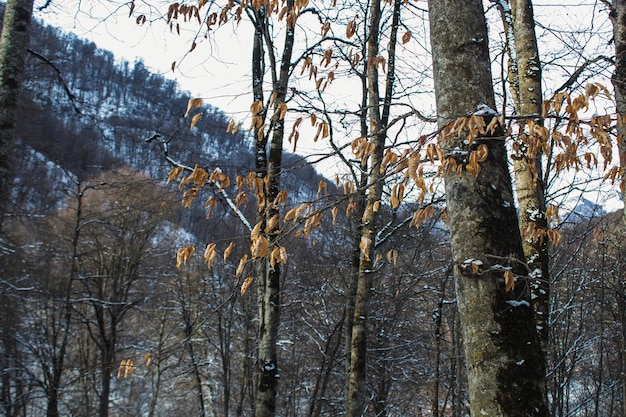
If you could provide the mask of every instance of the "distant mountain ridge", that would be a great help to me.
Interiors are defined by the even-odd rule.
[[[96,45],[53,27],[35,23],[32,30],[31,51],[27,59],[18,125],[18,135],[22,149],[19,164],[25,172],[58,178],[59,174],[50,173],[50,165],[41,163],[46,159],[58,168],[77,177],[87,178],[107,170],[125,165],[156,179],[165,179],[171,166],[165,159],[157,143],[147,143],[146,139],[158,134],[168,142],[169,154],[176,160],[192,166],[197,163],[209,170],[219,168],[229,175],[244,175],[253,169],[252,140],[246,132],[226,133],[229,118],[218,109],[208,104],[201,106],[202,117],[192,130],[184,114],[191,94],[179,90],[176,82],[150,72],[140,59],[133,63],[117,62],[112,52],[99,49]],[[284,157],[286,172],[283,183],[293,193],[304,193],[313,198],[322,177],[299,156],[286,153]],[[42,198],[53,198],[44,192],[40,189]],[[31,191],[21,190],[25,196]]]

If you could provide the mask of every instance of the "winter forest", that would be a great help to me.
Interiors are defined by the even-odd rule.
[[[217,107],[209,98],[183,91],[169,76],[153,72],[140,58],[131,63],[66,30],[46,24],[41,17],[70,6],[61,0],[5,0],[0,43],[0,411],[6,417],[108,416],[295,417],[626,416],[626,161],[626,0],[573,0],[562,2],[519,0],[265,0],[107,1],[114,13],[141,27],[160,28],[186,44],[185,56],[213,58],[234,45],[222,39],[238,39],[245,77],[197,82],[238,86],[233,96],[246,102],[245,111]],[[184,59],[173,61],[167,73],[186,72]],[[92,3],[71,3],[77,17]]]

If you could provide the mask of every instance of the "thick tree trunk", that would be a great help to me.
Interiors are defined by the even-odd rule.
[[[626,120],[623,119],[626,117],[626,0],[613,0],[612,5],[611,18],[613,25],[615,48],[615,71],[612,80],[615,92],[617,114],[621,119],[621,123],[618,123],[618,146],[620,159],[621,175],[622,180],[620,185],[623,198],[624,206],[622,218],[626,226]]]
[[[29,43],[33,4],[33,0],[7,0],[5,7],[2,33],[0,37],[0,232],[2,232],[7,205],[10,200],[12,169],[12,159],[15,136],[15,127],[16,111],[18,96],[24,70],[25,57]],[[20,353],[14,338],[13,326],[17,326],[19,322],[19,314],[12,316],[13,310],[0,322],[0,333],[3,357],[0,361],[0,370],[2,374],[0,381],[0,407],[7,416],[25,412],[22,408],[20,396],[23,388],[19,377],[13,378],[16,374],[15,370],[20,369],[17,363]],[[0,269],[6,271],[5,264]]]
[[[449,219],[458,304],[464,341],[472,416],[548,416],[548,410],[545,386],[545,369],[544,356],[540,346],[526,283],[522,281],[526,275],[524,256],[513,198],[502,129],[476,138],[472,145],[466,129],[440,136],[440,142],[445,158],[453,158],[464,167],[461,173],[449,170],[444,173],[446,197]],[[485,105],[493,109],[494,101],[485,18],[480,0],[430,0],[429,5],[430,28],[436,98],[440,129],[446,127],[450,121],[473,112]],[[467,171],[467,161],[473,146],[486,145],[488,153],[477,176]],[[505,269],[517,275],[517,284],[507,292],[504,275]]]
[[[10,195],[11,171],[11,164],[15,133],[16,106],[24,68],[25,57],[29,44],[30,36],[29,32],[32,18],[33,0],[7,0],[5,8],[2,33],[0,37],[0,231],[2,226],[7,202]]]
[[[626,0],[613,0],[612,4],[612,8],[610,16],[613,24],[613,28],[615,47],[615,71],[613,75],[612,82],[615,91],[616,107],[618,118],[618,135],[617,139],[621,172],[621,182],[620,184],[624,205],[622,216],[622,230],[626,230]],[[621,355],[622,409],[622,415],[626,417],[626,324],[623,319],[624,315],[622,313],[622,317],[621,345],[623,349]],[[622,277],[622,281],[626,283],[626,277]]]

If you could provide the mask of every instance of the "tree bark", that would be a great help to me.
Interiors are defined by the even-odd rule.
[[[7,0],[5,8],[2,33],[0,37],[0,231],[2,226],[7,203],[10,197],[11,173],[11,164],[15,135],[15,124],[18,95],[24,70],[25,58],[30,39],[30,30],[34,0]]]
[[[532,239],[529,235],[533,229],[547,230],[545,191],[541,162],[542,153],[540,144],[541,138],[531,134],[522,125],[515,145],[519,152],[513,159],[513,168],[515,180],[515,190],[519,206],[519,223],[523,238],[523,247],[531,279],[530,284],[532,304],[534,308],[538,331],[544,352],[546,352],[549,338],[549,310],[550,290],[548,240],[545,236],[538,239]],[[530,0],[511,0],[511,7],[515,48],[515,59],[514,65],[517,69],[517,88],[512,89],[518,93],[514,98],[518,115],[533,116],[535,124],[542,125],[542,98],[541,71],[532,4]]]
[[[612,79],[612,83],[615,91],[616,109],[618,120],[618,131],[617,140],[621,172],[621,180],[620,187],[624,204],[622,215],[622,222],[623,230],[626,230],[626,125],[625,127],[626,117],[626,0],[613,0],[610,16],[613,26],[613,30],[615,46],[615,70]],[[622,415],[626,415],[626,330],[624,326],[624,321],[622,320],[621,342],[622,350],[621,372],[622,392]],[[622,277],[622,282],[626,281],[626,277]]]
[[[361,221],[360,250],[359,267],[352,322],[350,361],[350,371],[348,377],[348,391],[346,401],[346,417],[359,417],[364,414],[366,407],[366,399],[365,390],[366,386],[367,346],[367,322],[374,265],[373,261],[375,252],[377,224],[377,207],[381,202],[384,179],[384,173],[380,169],[383,157],[393,88],[395,69],[395,47],[397,39],[401,1],[395,0],[390,34],[388,68],[382,106],[379,108],[380,97],[378,65],[376,61],[379,55],[381,15],[381,0],[375,0],[371,2],[369,13],[369,28],[367,38],[367,92],[368,114],[371,138],[369,140],[374,147],[369,159],[368,184],[365,208]]]
[[[621,192],[623,197],[624,205],[622,218],[626,226],[626,142],[625,138],[626,134],[626,126],[624,126],[626,114],[626,0],[613,0],[611,13],[610,15],[613,25],[615,48],[615,70],[612,78],[612,82],[615,92],[616,106],[616,110],[621,122],[618,122],[618,144],[621,172]]]
[[[271,230],[267,230],[266,225],[270,219],[279,215],[279,205],[276,201],[280,191],[280,180],[282,168],[282,157],[284,134],[284,119],[278,110],[285,103],[290,74],[295,31],[295,16],[289,17],[294,11],[294,0],[287,0],[287,24],[281,59],[279,66],[274,56],[273,44],[268,40],[267,23],[263,7],[257,11],[255,46],[253,50],[253,93],[256,99],[262,100],[263,54],[262,40],[268,41],[267,51],[270,56],[270,71],[272,75],[272,99],[274,112],[270,120],[270,128],[267,134],[257,131],[257,176],[267,175],[264,179],[265,186],[264,207],[258,219],[261,223],[269,244],[268,255],[259,260],[257,280],[259,316],[259,343],[257,368],[258,376],[255,403],[255,417],[273,417],[276,412],[276,400],[279,376],[277,354],[277,342],[280,319],[280,267],[278,263],[272,266],[269,261],[269,254],[273,248],[277,246],[280,232],[279,225],[273,226]],[[271,136],[268,153],[266,148],[267,136]]]
[[[477,138],[472,142],[467,129],[440,136],[439,140],[446,162],[451,157],[464,168],[460,171],[443,169],[458,304],[463,334],[472,416],[548,416],[545,382],[545,362],[536,331],[534,317],[525,283],[521,281],[526,275],[523,249],[514,204],[502,129],[497,127],[494,131]],[[430,0],[429,5],[430,31],[433,59],[433,69],[439,125],[442,130],[453,120],[471,113],[484,106],[495,107],[490,65],[486,24],[481,1]],[[466,170],[472,147],[485,144],[489,152],[477,176]],[[504,275],[506,269],[517,275],[517,284],[507,292]],[[493,116],[487,112],[486,123]]]

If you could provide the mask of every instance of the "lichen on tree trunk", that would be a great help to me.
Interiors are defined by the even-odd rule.
[[[34,0],[7,0],[5,8],[2,33],[0,39],[0,230],[1,230],[6,207],[10,191],[11,165],[15,133],[15,124],[17,100],[22,78],[26,54],[29,43],[33,4]]]
[[[548,411],[544,377],[545,373],[544,357],[537,334],[527,286],[527,274],[510,179],[502,128],[495,129],[472,142],[467,129],[441,136],[439,141],[445,158],[471,153],[477,145],[485,145],[489,152],[477,176],[466,169],[466,162],[458,161],[464,168],[460,174],[456,171],[446,171],[444,175],[458,305],[463,335],[468,377],[471,412],[473,416],[548,416]],[[429,11],[433,66],[439,125],[443,129],[451,121],[485,107],[495,108],[486,26],[481,1],[430,0]],[[516,286],[506,289],[504,274],[508,270],[517,276]],[[490,122],[493,115],[487,115],[485,122]]]

